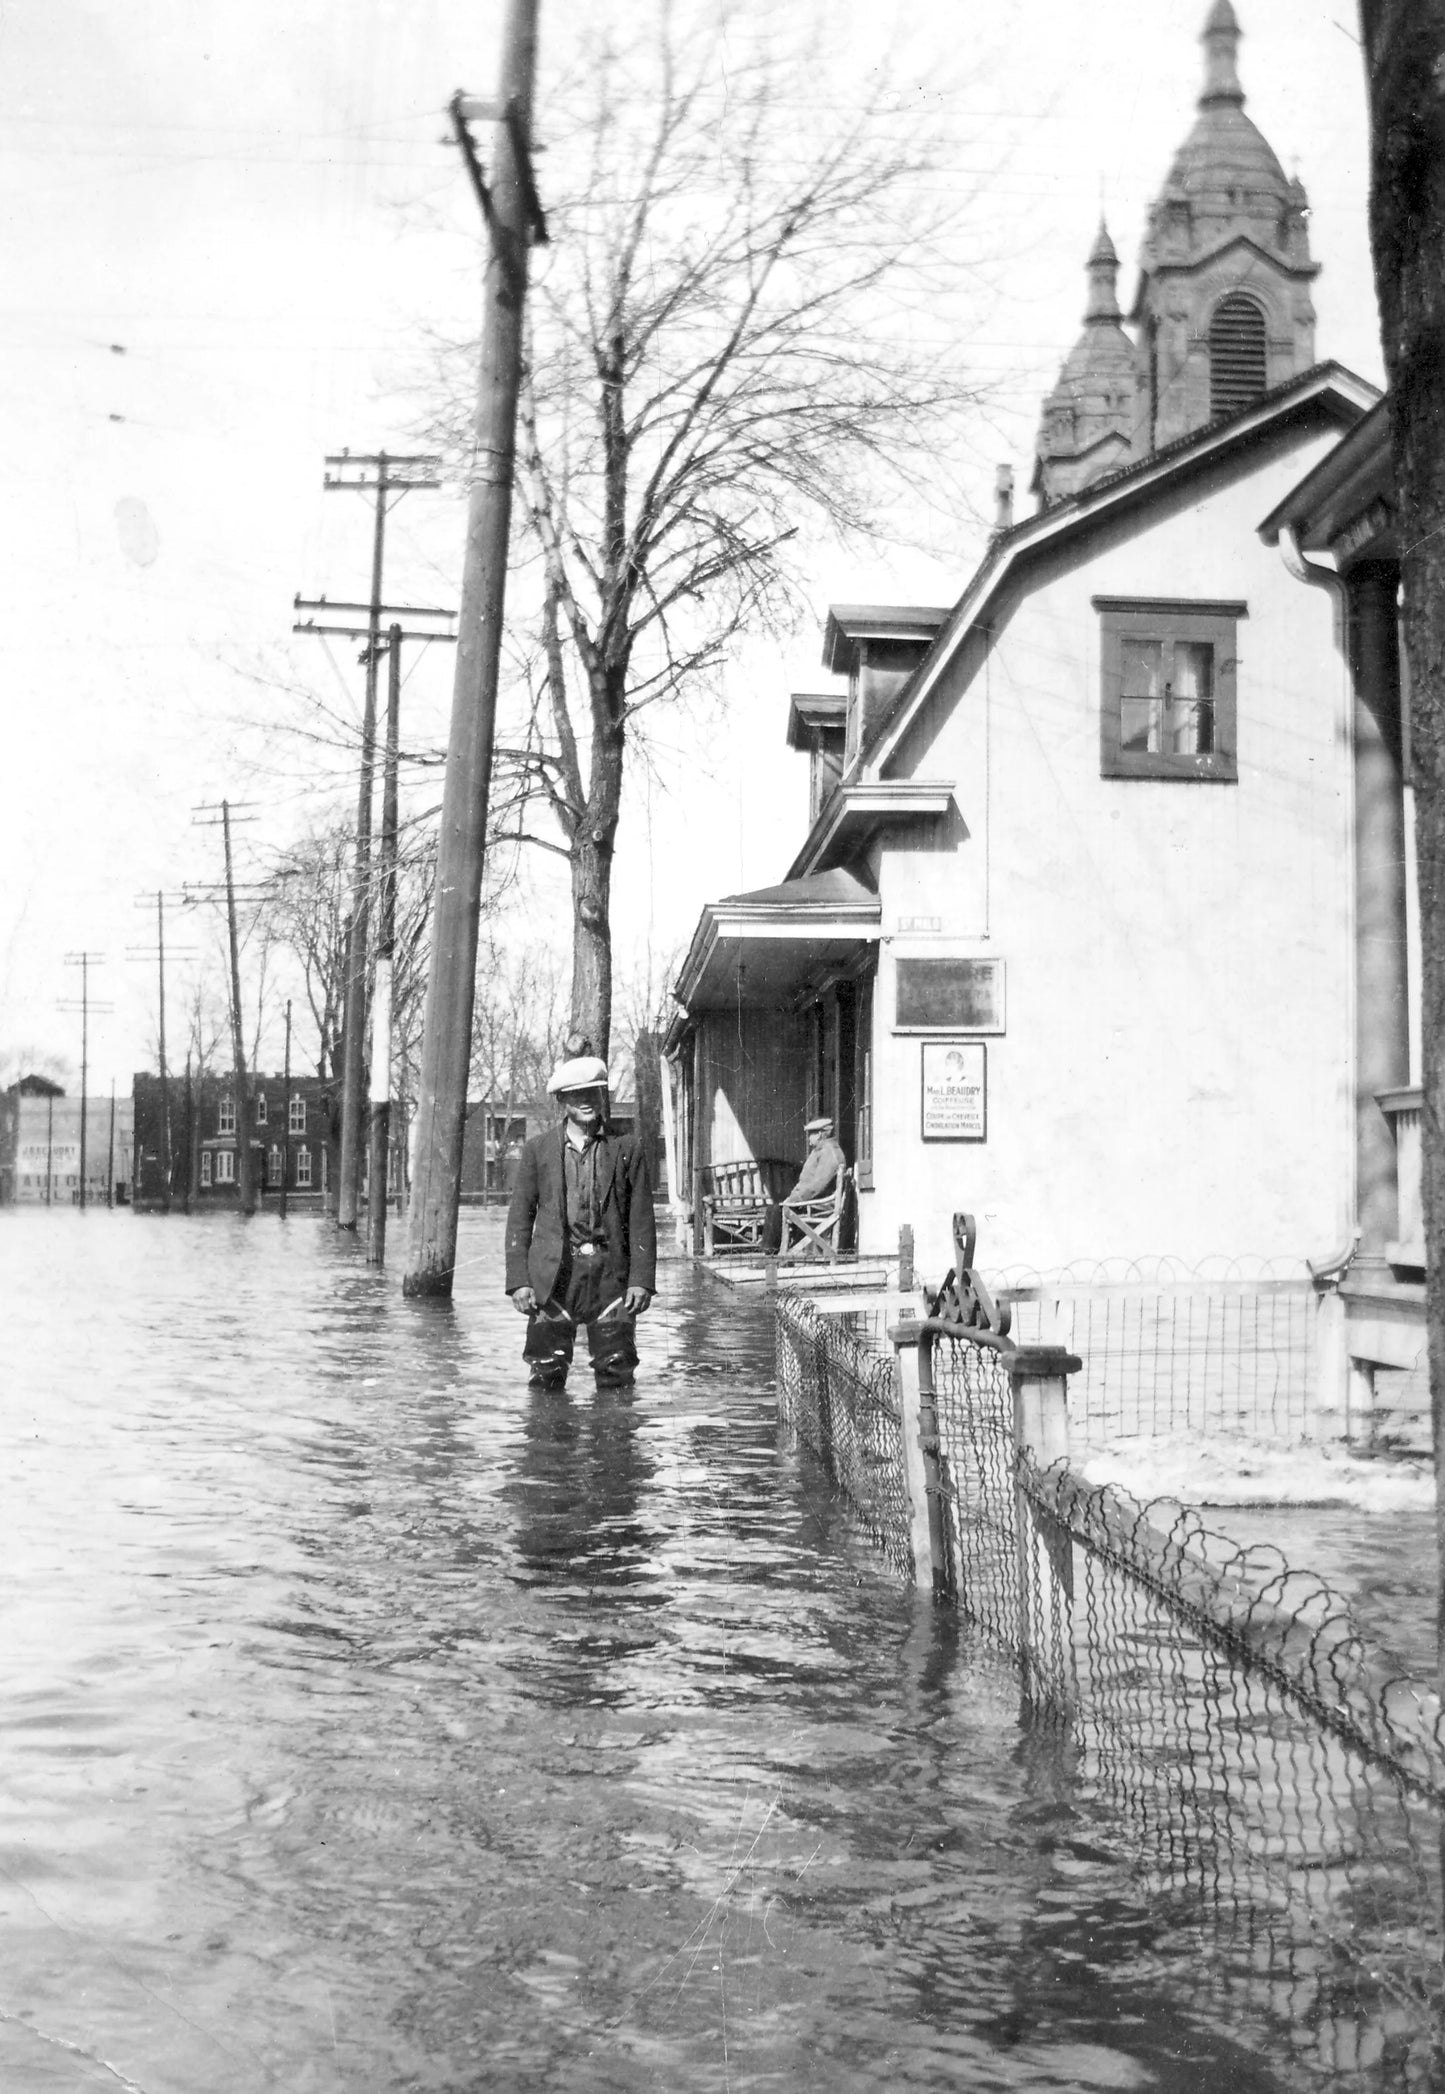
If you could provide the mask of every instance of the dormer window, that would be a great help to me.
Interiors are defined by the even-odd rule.
[[[893,700],[928,652],[948,613],[943,608],[876,605],[835,605],[830,608],[824,634],[824,665],[836,674],[847,674],[849,681],[844,762],[848,767],[890,711]]]
[[[791,699],[787,739],[790,747],[808,752],[810,759],[809,788],[809,824],[815,822],[839,782],[843,771],[848,700],[843,693],[798,693]]]

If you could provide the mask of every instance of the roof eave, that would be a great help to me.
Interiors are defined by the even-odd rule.
[[[893,709],[855,759],[843,788],[888,760],[961,642],[1013,568],[1041,547],[1095,521],[1101,514],[1133,504],[1178,473],[1197,470],[1202,464],[1243,444],[1273,422],[1282,422],[1316,402],[1324,404],[1333,399],[1351,422],[1358,422],[1381,398],[1378,388],[1333,361],[1277,390],[1245,414],[1198,432],[1187,445],[1133,465],[1080,489],[1076,494],[1027,519],[994,540],[922,664],[900,693]],[[805,847],[806,854],[828,812],[825,808]]]

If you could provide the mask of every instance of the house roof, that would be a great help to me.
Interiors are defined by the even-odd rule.
[[[855,664],[858,643],[866,639],[931,641],[948,616],[947,607],[858,604],[838,604],[830,606],[824,630],[823,663],[833,673],[850,674]]]
[[[810,980],[855,958],[864,944],[880,938],[881,904],[877,893],[854,874],[837,867],[705,904],[672,995],[689,1013],[738,1006],[775,1005],[800,992]],[[669,1029],[668,1043],[674,1042],[680,1020]]]
[[[1189,476],[1218,469],[1235,453],[1297,420],[1327,420],[1351,429],[1380,398],[1379,390],[1338,363],[1328,362],[1296,375],[1235,414],[1179,438],[1145,458],[1091,482],[1079,492],[994,535],[986,555],[916,671],[905,682],[844,778],[842,791],[867,777],[878,778],[902,737],[930,695],[942,671],[971,630],[986,623],[996,595],[1032,557],[1093,530],[1099,523],[1148,502]],[[825,806],[790,871],[795,875],[815,871],[830,838],[830,809]]]
[[[1259,534],[1266,544],[1276,544],[1288,530],[1303,551],[1330,551],[1340,558],[1364,548],[1375,554],[1394,523],[1395,495],[1389,396],[1382,398],[1296,486],[1259,526]]]
[[[842,691],[824,693],[793,693],[790,699],[787,733],[787,746],[797,749],[805,749],[811,746],[810,731],[817,729],[842,731],[846,728],[847,694]]]

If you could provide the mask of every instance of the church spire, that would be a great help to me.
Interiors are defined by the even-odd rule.
[[[1232,103],[1241,107],[1246,100],[1237,75],[1237,53],[1241,32],[1230,0],[1215,0],[1201,37],[1206,49],[1206,76],[1199,106],[1203,108],[1216,103]]]
[[[1097,320],[1118,321],[1121,317],[1116,288],[1119,260],[1103,217],[1087,263],[1089,291],[1085,315],[1086,324]]]
[[[1083,330],[1044,406],[1032,486],[1044,505],[1074,492],[1131,459],[1139,426],[1139,381],[1137,351],[1122,326],[1116,290],[1118,256],[1102,218],[1086,264],[1088,287]]]

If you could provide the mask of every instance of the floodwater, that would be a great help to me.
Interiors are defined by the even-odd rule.
[[[569,1397],[528,1394],[518,1361],[522,1326],[499,1291],[499,1218],[466,1216],[454,1303],[412,1304],[324,1222],[10,1213],[0,1216],[3,1670],[0,1674],[0,2088],[7,2094],[228,2094],[427,2090],[1082,2089],[1249,2090],[1333,2084],[1255,1953],[1148,1899],[1113,1828],[1075,1793],[1061,1742],[1023,1725],[1012,1667],[889,1577],[806,1455],[779,1441],[767,1313],[675,1262],[642,1333],[643,1370],[634,1398],[595,1397],[584,1366]]]

